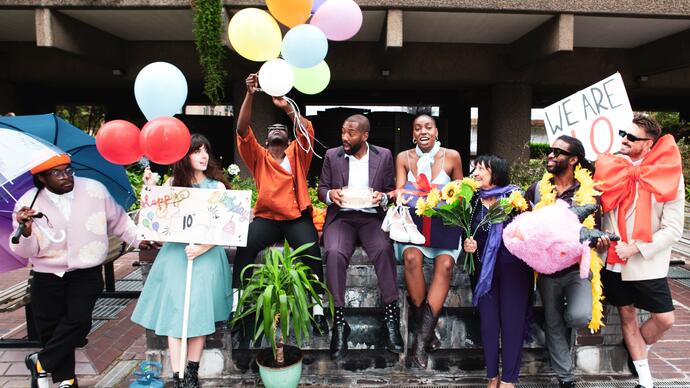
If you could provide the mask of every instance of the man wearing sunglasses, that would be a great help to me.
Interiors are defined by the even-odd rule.
[[[624,340],[633,364],[631,371],[640,378],[637,387],[652,388],[653,381],[647,359],[648,351],[674,323],[673,303],[667,280],[672,246],[682,235],[684,220],[684,185],[682,173],[682,160],[674,138],[670,135],[661,136],[661,128],[655,120],[647,116],[637,115],[626,129],[618,132],[623,137],[620,155],[601,155],[598,160],[595,180],[602,182],[599,188],[602,192],[603,226],[621,236],[621,242],[611,244],[602,275],[605,297],[609,304],[618,307]],[[638,325],[637,308],[651,312],[651,317],[642,324]]]
[[[575,265],[552,274],[539,274],[537,284],[543,303],[545,319],[544,329],[547,349],[549,353],[551,365],[559,381],[559,388],[571,388],[575,386],[571,353],[571,330],[586,326],[591,319],[592,311],[591,279],[580,279],[579,264]],[[556,198],[573,205],[574,196],[581,184],[574,177],[574,169],[578,166],[592,171],[593,167],[585,158],[585,150],[582,142],[572,136],[562,135],[552,145],[547,156],[546,170],[553,175],[552,182],[556,191]],[[540,183],[536,182],[529,187],[525,197],[533,207],[540,202]],[[603,251],[608,247],[608,239],[601,239],[597,248]],[[596,225],[600,225],[601,215],[598,210],[595,216]]]
[[[30,284],[30,293],[35,325],[42,347],[41,351],[27,355],[25,362],[30,371],[32,388],[49,387],[48,373],[60,388],[77,387],[75,372],[75,348],[84,346],[91,327],[93,307],[103,288],[101,264],[106,260],[109,248],[109,235],[114,235],[126,242],[142,249],[147,249],[157,244],[137,240],[136,226],[121,207],[115,201],[101,183],[87,178],[75,178],[68,154],[62,154],[54,157],[31,170],[36,188],[30,190],[17,201],[15,208],[16,216],[13,221],[15,229],[21,222],[25,227],[18,244],[10,244],[11,249],[20,256],[28,258],[33,267],[33,277]],[[39,211],[45,216],[39,218]]]

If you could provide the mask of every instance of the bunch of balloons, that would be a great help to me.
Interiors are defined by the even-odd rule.
[[[145,155],[153,162],[166,165],[174,163],[185,156],[190,146],[190,133],[185,124],[172,116],[180,112],[187,98],[188,86],[183,73],[174,65],[164,62],[155,62],[144,67],[136,77],[134,88],[135,98],[140,109],[148,121],[140,131],[134,124],[123,120],[115,120],[107,122],[98,130],[96,137],[96,145],[99,152],[106,160],[116,164],[127,165],[135,162]]]
[[[265,0],[270,13],[256,8],[246,8],[236,13],[230,21],[228,28],[229,39],[234,49],[242,56],[250,60],[264,63],[259,72],[259,84],[266,93],[273,96],[283,96],[294,87],[301,92],[307,94],[317,94],[324,90],[330,81],[330,68],[324,60],[328,50],[328,40],[341,41],[349,39],[355,35],[361,27],[363,18],[362,11],[354,0]],[[291,29],[283,37],[277,21]]]

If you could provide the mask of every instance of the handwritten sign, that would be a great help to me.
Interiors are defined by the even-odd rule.
[[[544,109],[544,120],[549,143],[552,144],[561,135],[573,136],[582,141],[586,151],[586,157],[591,160],[596,160],[599,154],[618,151],[621,146],[621,140],[617,131],[624,129],[632,122],[633,114],[625,87],[620,73],[616,73],[611,76],[580,91]]]
[[[251,191],[225,190],[162,186],[142,187],[138,227],[140,238],[148,240],[174,242],[237,246],[246,246],[248,229],[250,218],[250,205]]]

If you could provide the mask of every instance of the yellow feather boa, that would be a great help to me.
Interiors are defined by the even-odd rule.
[[[592,291],[592,317],[588,327],[592,333],[598,331],[603,325],[603,291],[600,273],[603,265],[602,261],[597,253],[596,249],[591,249],[590,269],[593,275],[591,283]],[[573,177],[579,182],[580,186],[578,190],[574,193],[573,202],[578,206],[597,203],[595,197],[602,194],[595,189],[595,182],[588,170],[577,166]],[[554,185],[552,182],[553,174],[547,172],[543,176],[539,184],[540,200],[534,207],[536,209],[556,203],[557,193]],[[582,223],[585,228],[592,229],[595,225],[595,220],[593,215],[589,215]]]

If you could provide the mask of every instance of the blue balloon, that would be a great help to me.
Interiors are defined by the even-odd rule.
[[[328,44],[326,36],[318,27],[308,24],[302,24],[294,27],[287,32],[283,40],[281,52],[282,56],[290,65],[300,68],[310,68],[317,65],[323,61],[328,51]]]
[[[327,1],[328,0],[314,0],[312,6],[311,12],[312,14],[316,12],[321,5]]]
[[[186,80],[182,72],[175,66],[166,62],[154,62],[144,67],[137,75],[134,86],[134,92],[137,103],[144,116],[150,121],[158,117],[165,116],[172,116],[180,112],[187,98],[188,88]]]

